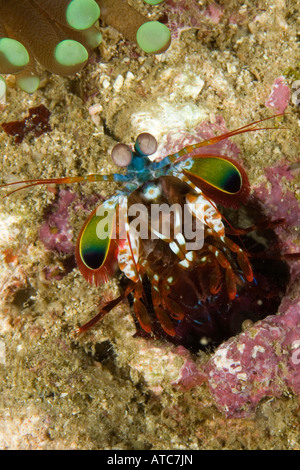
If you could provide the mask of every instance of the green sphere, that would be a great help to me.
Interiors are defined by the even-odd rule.
[[[0,53],[2,53],[9,64],[10,63],[13,67],[19,67],[21,68],[26,66],[29,62],[29,55],[25,47],[20,42],[10,38],[0,38]]]
[[[170,31],[167,26],[157,21],[149,21],[140,26],[137,32],[136,38],[137,42],[141,49],[148,53],[160,53],[165,51],[168,47],[170,43],[171,39],[171,35]]]
[[[89,28],[96,22],[100,15],[100,9],[97,3],[93,0],[72,0],[68,6],[66,12],[66,18],[69,25],[73,28],[77,30],[84,30]]]
[[[145,3],[152,5],[154,5],[162,3],[164,0],[144,0]]]
[[[80,64],[84,62],[88,59],[88,53],[84,46],[80,43],[76,41],[67,39],[62,41],[56,46],[55,51],[55,58],[59,64],[66,66],[74,66]]]

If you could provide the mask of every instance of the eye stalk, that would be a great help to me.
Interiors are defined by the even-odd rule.
[[[145,132],[146,133],[142,133],[137,137],[134,148],[137,155],[140,156],[147,156],[151,155],[155,153],[157,149],[157,142],[154,136],[150,134]]]
[[[117,143],[113,148],[111,152],[111,157],[116,166],[122,167],[126,167],[131,163],[133,156],[131,149],[127,145],[122,143]]]
[[[139,135],[136,140],[134,147],[134,151],[131,150],[130,147],[125,144],[121,143],[116,144],[113,148],[111,152],[111,156],[113,161],[117,166],[122,167],[127,167],[132,163],[136,169],[141,169],[144,164],[142,162],[143,158],[142,158],[140,162],[140,157],[141,157],[146,157],[155,153],[157,149],[157,142],[154,136],[148,133],[144,132]]]

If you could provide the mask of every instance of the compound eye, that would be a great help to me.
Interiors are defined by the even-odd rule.
[[[154,136],[148,133],[141,133],[137,138],[135,144],[135,148],[134,146],[136,153],[140,156],[147,156],[151,155],[155,153],[157,149],[157,142]]]
[[[132,152],[130,148],[125,144],[119,143],[114,146],[111,152],[111,157],[116,166],[122,167],[126,167],[131,163],[132,159]]]

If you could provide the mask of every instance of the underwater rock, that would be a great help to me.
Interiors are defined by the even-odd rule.
[[[289,388],[300,397],[300,376],[299,372],[300,364],[300,304],[299,300],[284,301],[285,313],[275,316],[270,316],[254,325],[245,332],[221,345],[215,352],[205,368],[210,390],[215,399],[219,409],[229,417],[242,417],[247,416],[251,413],[262,398],[269,396],[279,397]]]

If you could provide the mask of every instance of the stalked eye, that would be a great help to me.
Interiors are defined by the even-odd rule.
[[[157,149],[157,142],[155,138],[155,137],[148,133],[141,133],[137,138],[134,146],[136,153],[140,156],[146,156],[151,155],[155,153]]]
[[[132,152],[130,148],[126,145],[122,143],[119,143],[114,146],[111,152],[111,157],[116,166],[122,167],[126,167],[131,163],[132,159]]]

